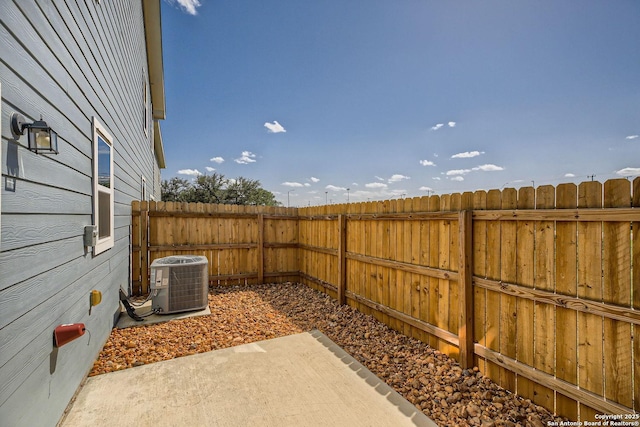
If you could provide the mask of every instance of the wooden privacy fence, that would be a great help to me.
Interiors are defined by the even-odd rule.
[[[459,360],[464,367],[477,366],[498,384],[572,420],[592,420],[598,412],[619,414],[640,411],[640,312],[640,208],[640,177],[632,183],[625,179],[544,187],[496,190],[398,200],[313,207],[275,211],[260,207],[250,212],[237,208],[152,203],[147,211],[134,203],[134,282],[145,288],[146,266],[140,279],[135,282],[136,258],[148,246],[149,259],[136,265],[148,265],[152,257],[187,252],[209,255],[212,282],[298,280],[353,306]],[[149,242],[136,244],[136,229],[148,220]]]
[[[298,233],[297,208],[264,207],[191,203],[133,201],[132,206],[132,284],[134,294],[146,294],[149,288],[149,269],[153,260],[172,255],[190,254],[206,256],[209,261],[209,282],[217,284],[262,283],[267,277],[272,283],[298,279],[297,245]]]

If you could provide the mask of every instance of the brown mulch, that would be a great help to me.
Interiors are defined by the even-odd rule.
[[[289,284],[216,287],[210,290],[209,299],[211,315],[170,321],[165,323],[122,329],[114,329],[94,365],[90,376],[96,375],[174,358],[312,330],[318,329],[441,426],[546,426],[551,421],[567,421],[551,415],[547,410],[501,388],[476,370],[463,370],[453,359],[421,342],[396,332],[374,318],[360,312],[349,306],[339,306],[335,300],[302,284]]]

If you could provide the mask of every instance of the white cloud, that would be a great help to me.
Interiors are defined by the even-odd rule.
[[[629,135],[628,137],[627,135],[625,139],[630,140],[636,139],[640,137],[640,135]]]
[[[491,164],[486,164],[476,167],[475,167],[471,170],[478,171],[501,171],[505,169],[502,167]]]
[[[617,171],[616,172],[617,175],[625,176],[634,175],[640,175],[640,168],[637,168],[627,167]]]
[[[209,160],[212,162],[216,162],[214,163],[220,164],[224,162],[224,158],[217,156],[219,157],[214,157]]]
[[[436,131],[444,127],[445,125],[444,123],[438,123],[431,127],[431,130]],[[456,126],[456,122],[452,121],[450,121],[446,124],[448,127],[452,128]]]
[[[437,165],[433,162],[428,160],[420,160],[419,163],[424,166],[435,166]]]
[[[372,182],[374,183],[369,183],[365,184],[366,189],[367,188],[378,189],[385,189],[388,187],[387,184],[386,184],[379,182]]]
[[[179,174],[184,175],[197,176],[202,175],[202,173],[196,169],[183,169],[176,172]]]
[[[312,185],[309,183],[304,183],[305,188],[306,187],[310,187]]]
[[[391,176],[388,181],[389,183],[398,182],[403,181],[401,180],[406,180],[410,179],[410,177],[399,174],[395,174]]]
[[[207,166],[206,169],[209,172],[214,172],[216,169],[212,167]]]
[[[436,153],[434,153],[433,156],[437,158],[440,156]]]
[[[305,186],[301,183],[295,182],[284,182],[280,185],[291,187],[298,188],[298,187],[302,187]]]
[[[243,151],[240,158],[234,159],[235,162],[239,164],[246,164],[256,162],[255,158],[257,158],[255,154],[249,151]]]
[[[286,131],[284,128],[278,121],[274,121],[273,123],[269,123],[269,122],[264,123],[264,127],[266,127],[267,128],[269,133],[285,133]]]
[[[475,151],[471,151],[469,152],[462,152],[451,156],[451,158],[472,158],[480,155],[486,153],[484,152]]]
[[[464,181],[464,178],[461,176],[455,176],[451,178],[450,179],[450,180],[455,181]]]
[[[182,10],[188,14],[193,15],[197,15],[197,8],[201,6],[200,0],[166,0],[171,6],[177,2]]]
[[[319,182],[321,180],[315,177],[310,177],[310,180],[315,183]]]
[[[430,192],[434,191],[431,187],[425,186],[423,186],[419,188],[419,191],[425,191]]]
[[[431,179],[439,181],[442,179],[439,177],[434,177]]]
[[[575,174],[571,173],[567,173],[563,176],[566,177],[570,178],[575,177]]]
[[[385,179],[381,177],[377,176],[375,176],[376,179],[380,181],[385,181]]]
[[[446,172],[446,175],[449,176],[453,176],[464,175],[472,171],[469,169],[459,169],[457,170],[450,170]]]
[[[340,187],[332,185],[328,185],[324,188],[331,191],[346,191],[346,188],[344,187]]]

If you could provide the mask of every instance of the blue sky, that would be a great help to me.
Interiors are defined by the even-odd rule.
[[[640,2],[636,0],[497,1],[375,0],[165,0],[162,5],[163,48],[167,109],[167,118],[161,124],[167,164],[161,178],[192,178],[198,173],[218,172],[229,178],[244,177],[258,180],[284,204],[301,206],[386,199],[489,189],[586,181],[591,174],[599,181],[640,175]]]

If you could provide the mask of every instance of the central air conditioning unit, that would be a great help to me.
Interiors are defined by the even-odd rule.
[[[170,256],[154,260],[151,265],[151,281],[150,285],[153,296],[151,308],[159,314],[164,314],[205,309],[208,303],[208,259],[204,256]]]

